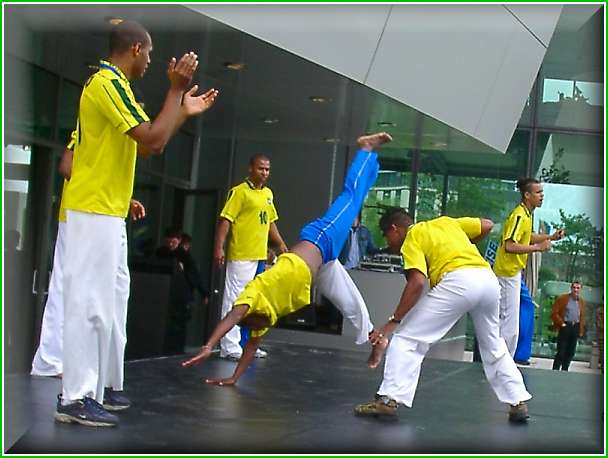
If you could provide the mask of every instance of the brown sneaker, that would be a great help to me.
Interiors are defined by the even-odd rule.
[[[529,417],[527,404],[523,401],[518,404],[511,406],[509,412],[509,421],[513,422],[517,422],[521,423],[526,422]]]
[[[388,416],[393,417],[397,415],[398,404],[395,400],[391,399],[386,396],[376,396],[376,399],[368,403],[356,406],[354,410],[355,415],[364,416]]]

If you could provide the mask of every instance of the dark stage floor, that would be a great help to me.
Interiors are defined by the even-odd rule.
[[[401,407],[397,421],[355,417],[351,411],[355,404],[371,399],[381,379],[382,371],[370,371],[364,364],[365,354],[357,352],[312,349],[296,346],[271,346],[267,360],[257,360],[235,387],[216,387],[201,383],[204,377],[228,376],[236,364],[215,358],[194,369],[184,370],[178,365],[182,358],[168,358],[131,362],[126,365],[127,392],[134,406],[120,415],[121,423],[117,428],[93,428],[55,423],[52,418],[61,380],[24,376],[5,377],[5,441],[9,453],[364,453],[599,453],[603,451],[603,379],[598,375],[523,369],[528,388],[534,397],[529,404],[532,417],[527,425],[508,424],[506,406],[499,404],[486,381],[480,364],[450,361],[429,360],[425,362],[413,410]]]

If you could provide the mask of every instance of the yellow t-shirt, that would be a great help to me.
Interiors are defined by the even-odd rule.
[[[273,192],[267,187],[258,190],[248,179],[232,188],[229,194],[225,205],[219,216],[226,219],[231,223],[230,233],[228,243],[227,259],[232,261],[259,260],[266,259],[268,239],[270,224],[278,219],[277,211],[273,203]]]
[[[405,270],[416,269],[428,277],[432,288],[437,284],[445,273],[465,268],[490,268],[489,264],[483,259],[478,250],[471,240],[481,234],[481,222],[479,218],[453,218],[444,216],[428,221],[416,223],[409,229],[401,249]]]
[[[66,209],[126,218],[132,194],[137,152],[137,143],[126,132],[150,119],[136,101],[128,80],[118,68],[105,61],[100,61],[100,70],[89,78],[81,94],[72,172],[64,203]]]
[[[307,264],[298,256],[292,253],[286,253],[281,255],[273,266],[253,279],[246,287],[234,303],[234,306],[246,304],[250,306],[245,316],[252,314],[258,314],[268,317],[270,326],[274,326],[279,319],[302,308],[310,303],[311,273]],[[269,328],[259,330],[252,330],[251,335],[256,338],[267,333]]]
[[[529,246],[532,232],[532,215],[529,211],[523,204],[519,204],[511,213],[505,221],[494,265],[494,271],[497,276],[506,277],[512,277],[519,273],[526,265],[528,254],[526,253],[519,254],[511,253],[507,253],[505,249],[505,241],[512,240],[517,243]]]
[[[58,218],[58,222],[65,222],[66,218],[64,204],[64,194],[65,196],[67,186],[69,182],[67,179],[64,179],[59,211]],[[66,149],[73,151],[74,149],[75,143],[77,136],[77,132],[73,131],[70,137],[70,141],[66,147]]]

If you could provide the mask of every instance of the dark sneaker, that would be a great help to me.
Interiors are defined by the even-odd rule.
[[[57,409],[54,416],[56,421],[66,423],[77,423],[88,426],[103,427],[116,426],[118,423],[118,417],[109,413],[97,402],[94,399],[87,397],[67,405],[62,405],[61,400],[61,394],[58,397]]]
[[[103,408],[109,411],[119,411],[127,409],[131,406],[130,400],[121,394],[123,392],[113,390],[110,388],[105,388],[104,395]]]
[[[517,422],[521,423],[526,422],[529,417],[527,405],[525,402],[520,402],[519,404],[511,406],[509,412],[509,421],[513,422]]]
[[[363,416],[389,416],[393,417],[397,415],[398,402],[386,396],[380,396],[376,395],[376,398],[372,401],[366,404],[362,404],[355,407],[354,412],[356,415]]]

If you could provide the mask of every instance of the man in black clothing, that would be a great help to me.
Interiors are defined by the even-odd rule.
[[[156,249],[156,258],[167,259],[174,262],[167,322],[163,354],[182,354],[184,350],[187,324],[191,317],[191,309],[194,298],[194,290],[199,291],[205,305],[208,301],[209,293],[201,278],[200,274],[195,262],[190,253],[181,246],[181,231],[174,228],[168,228],[165,232],[164,245]]]

